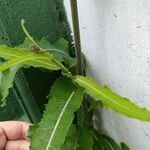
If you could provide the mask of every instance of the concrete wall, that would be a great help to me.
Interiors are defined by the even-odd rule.
[[[83,53],[86,55],[88,67],[87,68],[88,74],[92,75],[94,79],[101,83],[110,87],[114,91],[121,95],[131,99],[140,106],[150,109],[150,1],[148,0],[78,0],[79,8],[80,25],[82,46]],[[150,150],[150,123],[142,122],[137,120],[131,119],[111,111],[103,109],[95,118],[95,123],[97,128],[101,129],[107,134],[114,138],[119,142],[122,141],[127,143],[131,148],[131,150]],[[70,19],[69,0],[64,0],[68,14],[69,21]]]

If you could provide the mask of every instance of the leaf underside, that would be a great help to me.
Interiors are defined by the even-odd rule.
[[[43,118],[39,125],[37,127],[33,128],[33,127],[30,129],[31,145],[30,149],[33,150],[60,150],[63,143],[64,143],[65,137],[68,131],[74,116],[74,112],[79,108],[82,102],[83,96],[83,90],[80,88],[77,89],[68,78],[63,77],[63,78],[58,79],[52,88],[51,94],[48,96],[49,102],[47,105],[46,110],[44,113]]]

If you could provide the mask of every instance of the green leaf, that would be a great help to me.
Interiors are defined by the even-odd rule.
[[[121,143],[121,150],[130,150],[130,149],[125,143]]]
[[[7,97],[6,106],[1,107],[0,105],[0,121],[13,120],[13,119],[15,120],[19,120],[19,119],[23,114],[23,113],[22,109],[21,109],[19,104],[17,100],[17,96],[16,96],[14,88],[10,88],[9,91],[9,96]],[[27,119],[23,120],[25,121],[26,120],[27,122]]]
[[[80,146],[78,144],[79,132],[76,126],[74,125],[72,125],[69,130],[65,140],[65,142],[62,147],[61,150],[71,150],[71,149],[75,150]]]
[[[49,101],[48,105],[46,106],[46,110],[44,113],[43,118],[41,122],[35,131],[31,133],[31,145],[30,149],[33,150],[60,150],[61,147],[64,142],[65,138],[70,126],[73,119],[74,113],[80,106],[82,102],[83,98],[83,90],[80,88],[77,89],[68,78],[61,78],[56,81],[56,82],[52,88],[51,93],[48,97]]]
[[[63,38],[58,39],[55,43],[54,41],[53,45],[54,47],[58,49],[62,50],[66,53],[68,53],[68,49],[69,49],[68,45],[68,41]]]
[[[68,41],[67,41],[63,38],[58,39],[56,42],[51,45],[44,37],[39,43],[39,47],[40,45],[45,51],[50,53],[54,55],[55,58],[61,62],[63,62],[68,66],[66,67],[70,68],[76,65],[76,61],[75,59],[70,57],[69,55],[68,46]]]
[[[58,39],[55,43],[51,44],[49,42],[46,38],[43,38],[39,41],[37,41],[37,44],[44,50],[49,53],[54,55],[54,56],[58,61],[63,62],[67,65],[68,68],[70,68],[74,66],[75,66],[76,62],[74,58],[72,58],[69,56],[68,47],[68,41],[67,41],[63,38]],[[18,46],[18,48],[25,48],[29,49],[29,46],[33,43],[27,38],[26,37],[24,43]]]
[[[101,134],[101,137],[107,141],[107,142],[111,144],[114,149],[115,150],[121,150],[119,145],[115,142],[115,140],[105,135]]]
[[[87,116],[84,111],[82,107],[81,107],[77,110],[76,115],[77,121],[77,125],[81,127],[85,126],[85,123],[87,126],[87,123],[90,127],[88,120],[87,122]]]
[[[103,103],[100,101],[93,101],[90,106],[89,109],[89,111],[94,111],[92,110],[98,109],[102,107],[103,107]]]
[[[39,122],[42,117],[41,113],[40,112],[39,108],[36,102],[28,84],[28,82],[27,82],[22,70],[19,70],[16,75],[15,84],[15,88],[18,93],[16,93],[18,96],[19,103],[22,108],[22,109],[31,122],[31,123],[35,123]]]
[[[116,141],[111,138],[105,135],[100,133],[95,130],[93,132],[94,144],[94,148],[95,146],[94,150],[100,150],[98,149],[103,150],[121,150],[120,146],[115,142]]]
[[[94,140],[93,150],[105,150],[102,146],[101,144],[100,146],[98,142]]]
[[[150,111],[143,108],[141,108],[136,105],[126,98],[124,98],[111,91],[108,87],[98,84],[93,80],[87,77],[77,76],[72,79],[82,87],[85,88],[85,92],[98,99],[99,100],[101,100],[106,108],[112,109],[120,113],[129,117],[134,118],[145,121],[150,121]]]
[[[61,150],[93,150],[93,144],[92,131],[86,128],[81,128],[77,126],[74,125],[73,124],[69,130],[68,135],[67,133],[66,139],[64,145],[63,145]]]
[[[17,58],[17,57],[25,55],[29,53],[27,49],[24,49],[12,48],[5,45],[0,45],[0,57],[4,58],[5,59],[10,59]]]
[[[102,150],[118,150],[114,148],[112,144],[111,146],[111,143],[104,138],[99,134],[95,135],[94,134],[94,138],[96,142],[99,146],[99,148],[100,146]]]
[[[78,138],[79,147],[75,150],[93,150],[93,142],[92,131],[89,129],[85,127],[84,128],[80,128],[79,131],[79,140]]]
[[[33,56],[31,54],[29,55],[30,54],[26,55],[13,59],[10,60],[1,64],[0,67],[0,72],[3,72],[8,69],[15,66],[16,65],[22,64],[28,60],[33,58]]]
[[[53,57],[51,55],[44,53],[31,53],[26,50],[23,50],[15,48],[11,48],[6,46],[0,45],[0,57],[4,58],[5,59],[11,59],[11,60],[3,64],[0,69],[2,70],[0,71],[3,71],[7,69],[12,66],[16,65],[17,64],[24,63],[24,64],[36,67],[41,67],[46,69],[55,70],[56,70],[60,69],[58,65],[52,61]]]
[[[0,103],[3,103],[3,106],[6,101],[6,99],[9,93],[9,89],[13,86],[13,82],[15,78],[16,73],[19,69],[21,67],[17,66],[15,67],[13,67],[8,70],[4,72],[1,72],[0,87],[0,92],[2,96],[2,100],[1,98]]]
[[[11,68],[3,72],[1,72],[0,92],[2,96],[1,100],[0,101],[2,103],[2,107],[0,110],[0,114],[5,116],[1,117],[3,116],[0,117],[1,122],[3,120],[10,119],[8,120],[14,119],[21,120],[17,117],[21,117],[22,114],[23,116],[23,110],[25,114],[24,120],[30,121],[33,123],[35,123],[39,121],[41,117],[41,115],[36,104],[29,88],[27,85],[27,82],[26,84],[22,84],[26,81],[22,73],[21,76],[22,77],[18,76],[21,72],[20,71],[17,73],[18,70],[20,69],[20,66],[14,66],[16,67],[11,67]],[[13,88],[13,83],[15,79],[15,82],[15,88]],[[17,76],[17,78],[16,80],[15,78],[15,76]],[[20,107],[20,105],[22,107],[22,111]],[[16,87],[18,86],[19,88]],[[19,90],[19,94],[18,92]],[[21,78],[21,81],[20,79]]]

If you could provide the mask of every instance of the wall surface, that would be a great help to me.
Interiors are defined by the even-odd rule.
[[[121,95],[131,99],[140,106],[150,109],[150,1],[146,0],[132,0],[128,1],[124,0],[78,0],[79,10],[80,24],[82,47],[83,52],[86,56],[88,65],[87,70],[90,75],[99,82],[110,87],[114,91]],[[150,150],[150,123],[142,122],[134,119],[130,119],[117,113],[107,110],[103,109],[99,114],[95,116],[95,125],[98,129],[102,129],[105,133],[114,138],[119,142],[122,141],[128,144],[131,148],[131,150]],[[68,14],[68,17],[71,23],[69,5],[69,0],[64,0]]]

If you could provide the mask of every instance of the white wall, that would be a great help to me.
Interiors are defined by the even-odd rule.
[[[81,33],[82,49],[87,59],[88,67],[87,69],[89,74],[93,76],[97,81],[110,87],[114,91],[121,95],[133,100],[134,102],[143,107],[150,109],[150,1],[148,0],[78,0],[79,7],[80,27]],[[118,142],[122,141],[127,143],[131,148],[131,150],[150,150],[150,123],[142,122],[137,120],[131,119],[111,111],[103,109],[95,119],[96,126],[101,129],[106,133],[117,140]],[[68,15],[70,21],[69,6],[69,0],[64,0],[68,14]]]

